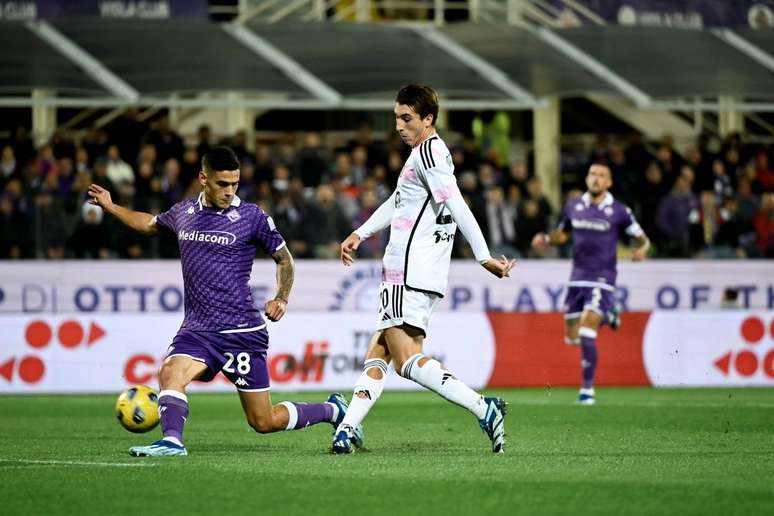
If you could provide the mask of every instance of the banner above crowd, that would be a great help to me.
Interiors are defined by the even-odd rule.
[[[707,27],[748,27],[762,29],[774,27],[774,0],[590,0],[575,0],[580,4],[609,22],[627,26],[656,26],[697,29]],[[552,14],[566,26],[576,26],[584,23],[584,18],[571,9],[564,0],[548,0],[553,7]]]
[[[16,1],[0,0],[0,20],[11,20],[15,21],[24,20],[92,17],[96,18],[143,19],[169,19],[176,18],[197,19],[204,21],[208,20],[208,2],[204,0],[150,0],[134,1],[112,0],[36,0]]]
[[[0,270],[0,314],[115,313],[182,313],[184,299],[180,261],[125,261],[52,261],[5,262]],[[675,310],[711,310],[730,304],[723,301],[724,293],[731,288],[736,295],[735,303],[739,308],[774,309],[774,261],[730,261],[654,260],[641,263],[623,262],[619,264],[617,299],[626,311]],[[447,291],[438,311],[493,312],[562,312],[571,262],[563,260],[519,260],[510,279],[498,280],[473,261],[455,260],[451,266]],[[298,260],[289,309],[307,311],[357,311],[376,313],[379,286],[381,279],[381,261],[358,260],[353,267],[345,267],[338,261]],[[276,291],[276,265],[270,260],[257,260],[254,265],[250,282],[254,301],[261,308]]]

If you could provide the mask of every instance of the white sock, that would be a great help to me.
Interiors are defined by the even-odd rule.
[[[428,358],[421,354],[416,354],[409,358],[404,364],[401,370],[401,375],[437,393],[444,398],[470,411],[479,419],[484,419],[487,407],[482,396],[455,377],[448,371],[444,370],[439,362],[433,359],[429,359],[420,367],[417,363],[423,358]]]
[[[290,402],[284,401],[279,404],[285,406],[288,411],[288,423],[286,427],[286,431],[294,430],[298,420],[298,412],[296,406]]]
[[[338,405],[334,404],[336,403],[324,402],[327,404],[331,406],[332,408],[332,415],[330,421],[330,422],[334,422],[338,419],[339,411]]]
[[[353,395],[346,414],[340,426],[347,425],[354,427],[362,423],[370,410],[382,393],[387,372],[387,363],[381,359],[371,359],[365,361],[363,373],[359,377],[353,390]],[[382,374],[381,380],[370,377],[367,373],[371,368],[376,368],[380,370]]]

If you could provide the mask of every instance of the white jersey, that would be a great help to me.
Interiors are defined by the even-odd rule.
[[[386,282],[403,285],[410,289],[432,293],[443,297],[446,291],[453,241],[457,227],[444,201],[459,194],[451,155],[446,145],[436,134],[413,149],[401,172],[394,195],[394,210],[391,221],[390,239],[383,258],[383,278]]]

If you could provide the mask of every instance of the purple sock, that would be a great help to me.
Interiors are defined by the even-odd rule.
[[[186,395],[177,391],[167,390],[161,390],[159,398],[160,423],[163,437],[173,437],[182,442],[183,428],[189,412],[189,409]]]
[[[582,378],[582,388],[593,388],[597,361],[596,332],[586,328],[581,328],[580,332],[581,354]]]
[[[293,430],[300,429],[322,422],[331,422],[333,415],[333,406],[329,403],[322,403],[312,404],[289,402],[280,403],[287,408],[289,413],[289,420],[287,430]]]

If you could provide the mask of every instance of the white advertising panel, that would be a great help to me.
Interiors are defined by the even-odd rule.
[[[182,279],[179,260],[161,261],[112,261],[4,262],[0,268],[0,313],[53,314],[182,313],[183,305]],[[719,308],[725,288],[732,287],[739,289],[739,305],[744,308],[774,310],[774,261],[674,261],[655,260],[639,263],[623,262],[619,264],[618,296],[627,311],[664,310],[703,310]],[[561,311],[570,270],[570,262],[557,260],[525,260],[518,262],[511,278],[504,280],[494,278],[473,261],[455,260],[451,266],[447,293],[438,311],[489,311],[540,312]],[[337,261],[299,260],[296,264],[296,276],[291,301],[293,310],[312,311],[375,311],[382,266],[379,261],[357,261],[353,267],[344,267]],[[270,260],[256,260],[251,278],[254,301],[261,307],[275,292],[275,264]]]
[[[0,333],[2,340],[0,351],[0,393],[117,392],[132,384],[158,385],[156,375],[163,356],[181,321],[180,315],[114,314],[96,316],[0,316]],[[323,312],[289,313],[278,323],[269,323],[270,345],[267,362],[273,391],[336,390],[350,391],[362,370],[363,358],[376,322],[375,314],[348,312],[333,314]],[[479,388],[485,386],[492,372],[495,356],[495,344],[489,321],[484,313],[442,313],[434,315],[424,351],[438,358],[452,371],[471,386]],[[192,391],[230,391],[235,388],[221,374],[211,382],[193,384]],[[386,388],[399,389],[417,388],[414,383],[401,378],[393,370],[388,376]]]
[[[654,312],[651,316],[646,327],[643,346],[643,358],[646,371],[653,385],[673,387],[714,386],[774,386],[774,311],[724,311],[686,313],[674,312]]]

